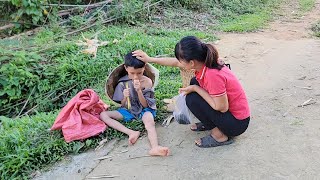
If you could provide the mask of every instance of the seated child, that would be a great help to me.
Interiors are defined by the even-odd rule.
[[[151,147],[149,154],[155,156],[169,156],[169,151],[168,147],[159,146],[155,126],[154,118],[156,114],[156,103],[154,97],[154,93],[152,89],[152,80],[149,78],[143,75],[145,68],[145,63],[132,56],[132,53],[128,53],[125,57],[125,61],[124,65],[126,72],[127,70],[128,75],[120,78],[117,85],[113,96],[113,100],[120,103],[121,101],[121,107],[116,111],[105,111],[100,114],[101,119],[109,126],[128,135],[129,137],[129,144],[132,145],[139,139],[140,132],[129,129],[116,120],[124,120],[126,123],[135,119],[142,119],[143,122],[147,131],[148,137]]]

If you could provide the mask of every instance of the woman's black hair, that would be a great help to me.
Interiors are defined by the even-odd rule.
[[[132,67],[136,69],[141,68],[143,68],[145,66],[145,62],[142,61],[138,59],[134,56],[133,57],[132,52],[128,53],[127,55],[125,55],[124,59],[125,63],[124,61],[125,66],[130,67]]]
[[[219,63],[218,61],[219,57],[217,49],[211,44],[207,44],[200,41],[197,37],[193,36],[188,36],[183,38],[176,44],[175,49],[175,55],[178,60],[182,60],[188,62],[192,61],[190,60],[195,60],[204,63],[206,67],[220,70],[224,65],[220,64]]]

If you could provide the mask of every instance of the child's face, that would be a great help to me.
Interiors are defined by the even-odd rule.
[[[144,68],[139,68],[135,69],[134,67],[129,67],[125,66],[125,68],[128,74],[128,77],[133,80],[140,80],[142,78],[145,68],[143,67]]]

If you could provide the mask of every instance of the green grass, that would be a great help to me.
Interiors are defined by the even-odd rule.
[[[232,13],[228,16],[220,19],[220,23],[212,28],[220,31],[229,32],[251,32],[265,27],[270,20],[272,20],[273,15],[275,10],[282,2],[281,0],[271,0],[269,1],[265,1],[267,2],[263,5],[255,7],[251,7],[251,9],[249,13],[240,14],[236,14]]]
[[[109,26],[100,29],[99,39],[103,40],[112,41],[117,38],[120,42],[99,48],[97,58],[93,59],[81,53],[81,49],[75,45],[76,41],[82,38],[80,35],[76,36],[58,39],[53,38],[57,35],[48,29],[44,29],[34,37],[22,40],[18,45],[25,46],[32,44],[37,45],[33,55],[26,51],[20,51],[10,52],[11,62],[21,72],[27,69],[29,73],[34,73],[39,78],[29,86],[24,86],[24,91],[30,92],[35,86],[39,94],[31,96],[30,102],[41,103],[41,107],[37,111],[42,113],[37,113],[33,115],[15,119],[6,118],[4,117],[0,118],[0,179],[28,178],[32,172],[59,160],[69,153],[78,153],[90,148],[95,147],[102,138],[124,138],[123,134],[112,129],[109,130],[97,137],[91,138],[85,141],[78,141],[66,144],[60,131],[49,132],[48,130],[52,125],[57,115],[59,109],[71,98],[78,92],[85,88],[91,88],[95,90],[105,102],[110,103],[104,94],[104,84],[107,76],[114,68],[123,62],[122,58],[126,53],[136,49],[143,49],[151,56],[163,54],[173,55],[173,50],[176,43],[183,37],[189,35],[194,35],[206,41],[215,41],[214,35],[202,32],[183,30],[175,31],[171,30],[148,28],[135,28],[123,26]],[[166,114],[163,108],[163,104],[162,99],[172,97],[178,93],[178,88],[182,85],[179,73],[179,69],[175,68],[155,65],[160,70],[160,82],[156,89],[156,95],[158,110],[157,122],[163,119]],[[55,92],[55,89],[68,88],[77,82],[78,85],[63,98],[58,101],[51,101],[50,98],[43,98],[40,94],[46,92],[48,93]],[[129,128],[142,131],[144,129],[142,122],[134,122],[126,124]],[[26,63],[22,63],[29,57],[34,59],[33,60],[39,63],[30,63],[36,71],[31,71]],[[91,37],[96,32],[92,31],[83,32],[84,37]],[[16,43],[6,42],[5,51],[13,47]],[[19,77],[15,69],[12,73],[7,75],[10,77]],[[42,49],[49,46],[48,50],[41,53],[36,53],[38,49]],[[30,81],[27,77],[21,76],[26,81]],[[23,87],[17,85],[16,89]],[[45,110],[50,112],[43,114]],[[41,67],[35,66],[40,63]],[[37,70],[39,67],[41,71]]]
[[[0,95],[1,97],[0,104],[3,108],[0,113],[10,117],[18,115],[24,104],[19,102],[28,100],[24,112],[38,104],[36,111],[45,112],[60,108],[74,95],[79,91],[86,88],[96,88],[98,84],[103,84],[107,76],[115,67],[123,62],[123,56],[127,53],[136,49],[142,49],[152,56],[162,54],[173,54],[173,49],[176,43],[183,37],[189,35],[195,35],[202,39],[212,40],[213,36],[209,34],[194,31],[182,30],[170,30],[150,28],[137,28],[121,26],[111,26],[100,29],[98,38],[103,41],[111,41],[118,39],[119,43],[110,43],[109,45],[99,48],[97,58],[93,59],[86,55],[81,53],[82,48],[75,44],[78,40],[82,40],[81,34],[68,39],[65,38],[55,39],[55,36],[59,35],[60,31],[53,32],[49,29],[44,29],[33,38],[16,42],[11,44],[5,40],[1,41],[0,55],[2,55],[0,61],[4,62],[0,69],[2,76],[0,76]],[[92,31],[83,32],[83,36],[90,38],[96,33]],[[13,51],[9,49],[20,47],[18,46],[27,48],[25,50]],[[75,86],[71,91],[65,93],[69,88]],[[54,98],[61,95],[59,99]],[[158,67],[161,70],[165,67]],[[32,49],[27,47],[34,46]]]
[[[313,8],[315,4],[315,0],[299,0],[299,10],[302,12],[307,12],[313,9]]]
[[[271,18],[271,14],[268,12],[264,11],[262,12],[257,13],[253,14],[249,14],[241,15],[236,18],[232,19],[225,19],[221,21],[221,24],[216,27],[216,29],[226,32],[249,32],[254,31],[261,28],[265,26],[270,19]]]

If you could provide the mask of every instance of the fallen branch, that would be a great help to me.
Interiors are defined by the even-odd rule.
[[[4,26],[0,27],[0,31],[3,30],[11,28],[15,26],[15,25],[11,23],[12,24],[8,24]]]
[[[14,39],[22,36],[25,35],[29,36],[38,32],[39,30],[40,32],[40,27],[36,28],[32,30],[22,33],[12,36],[6,39]]]
[[[65,94],[79,84],[76,84],[70,88],[56,97],[50,100],[50,101],[54,101],[60,97]],[[38,105],[38,104],[32,108],[22,115],[16,117],[18,118],[26,115],[32,111],[39,106]],[[44,98],[46,98],[50,97],[53,93],[50,94],[46,97]]]
[[[64,4],[48,4],[48,6],[52,6],[67,7],[95,7],[103,5],[103,4],[112,2],[112,0],[107,0],[105,1],[104,1],[92,4],[84,5],[80,5]]]
[[[90,25],[79,29],[65,34],[60,36],[57,36],[57,38],[59,38],[73,34],[77,33],[84,30],[88,29],[97,25],[97,22],[94,23]],[[118,17],[113,17],[107,20],[103,21],[102,20],[102,24],[105,24],[116,20],[122,18],[126,16],[127,15],[123,15]],[[151,7],[165,0],[161,0],[159,1],[154,3],[140,9],[132,13],[133,14],[139,12],[143,10]]]

